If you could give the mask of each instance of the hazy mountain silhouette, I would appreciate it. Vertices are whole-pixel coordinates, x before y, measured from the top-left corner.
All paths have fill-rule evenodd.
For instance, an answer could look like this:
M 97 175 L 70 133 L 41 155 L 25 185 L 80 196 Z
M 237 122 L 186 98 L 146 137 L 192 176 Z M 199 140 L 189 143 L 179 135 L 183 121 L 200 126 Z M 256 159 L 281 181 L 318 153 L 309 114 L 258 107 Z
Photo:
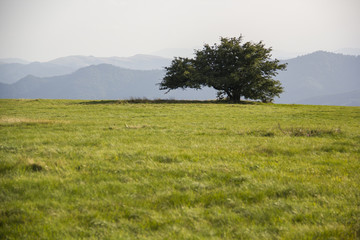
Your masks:
M 70 74 L 52 77 L 28 76 L 13 84 L 0 84 L 0 98 L 41 98 L 90 99 L 124 99 L 132 97 L 163 98 L 188 99 L 215 99 L 216 91 L 208 88 L 201 90 L 175 90 L 164 96 L 164 91 L 160 91 L 157 84 L 161 81 L 164 75 L 165 70 L 136 70 L 126 69 L 107 64 L 102 64 L 84 67 Z M 284 61 L 288 63 L 287 71 L 281 72 L 277 77 L 283 84 L 285 91 L 275 102 L 280 103 L 292 103 L 338 105 L 360 105 L 360 57 L 337 54 L 320 51 Z M 54 60 L 48 63 L 65 68 L 95 63 L 100 59 L 92 57 L 73 56 Z M 142 62 L 144 68 L 155 66 L 159 67 L 167 61 L 169 65 L 171 60 L 144 55 L 137 55 L 129 59 L 127 67 L 132 64 Z M 122 62 L 125 58 L 106 58 L 107 61 Z M 153 58 L 160 61 L 151 62 Z
M 166 48 L 150 53 L 157 56 L 160 56 L 171 59 L 175 57 L 184 57 L 193 58 L 194 56 L 195 49 L 202 49 L 201 45 L 200 47 L 194 47 L 193 49 L 189 48 Z M 296 52 L 292 52 L 280 50 L 273 50 L 271 55 L 275 58 L 280 59 L 288 59 L 293 58 L 300 55 L 302 53 Z
M 53 77 L 41 78 L 30 75 L 13 84 L 0 84 L 0 98 L 37 98 L 60 99 L 118 99 L 141 98 L 145 97 L 151 99 L 159 98 L 176 99 L 214 99 L 215 95 L 215 90 L 207 88 L 201 91 L 193 90 L 177 90 L 165 95 L 165 91 L 160 91 L 158 85 L 164 75 L 164 70 L 136 70 L 126 69 L 107 64 L 101 64 L 82 68 L 71 74 Z
M 346 55 L 352 55 L 356 56 L 360 55 L 360 48 L 341 48 L 343 49 L 339 49 L 334 52 L 337 53 L 338 53 Z
M 175 57 L 184 57 L 193 58 L 195 50 L 193 49 L 199 49 L 197 48 L 192 49 L 190 48 L 165 48 L 151 53 L 157 56 L 159 56 L 172 59 Z
M 51 63 L 46 63 L 35 62 L 28 64 L 12 63 L 4 64 L 0 64 L 0 82 L 5 83 L 13 83 L 24 77 L 28 75 L 34 75 L 40 77 L 46 77 L 51 76 L 62 75 L 67 74 L 72 72 L 77 69 L 74 68 L 63 66 L 56 65 Z
M 338 94 L 321 96 L 305 99 L 298 101 L 298 103 L 303 104 L 308 104 L 327 105 L 348 106 L 360 106 L 360 90 L 356 90 L 354 91 Z
M 163 70 L 152 70 L 144 71 L 125 69 L 107 64 L 100 64 L 82 68 L 71 74 L 53 77 L 41 78 L 30 75 L 13 84 L 9 85 L 1 86 L 0 94 L 1 98 L 35 98 L 66 99 L 117 99 L 120 97 L 126 98 L 135 97 L 150 96 L 158 94 L 158 88 L 155 84 L 160 81 L 163 75 Z
M 120 67 L 125 68 L 137 70 L 149 70 L 162 69 L 170 64 L 171 59 L 161 57 L 157 56 L 149 55 L 138 54 L 130 57 L 107 57 L 107 58 L 88 56 L 70 56 L 56 59 L 49 62 L 50 63 L 62 66 L 80 68 L 92 65 L 109 64 Z
M 313 99 L 312 104 L 320 104 L 315 101 L 315 97 L 329 95 L 340 94 L 360 89 L 360 57 L 337 54 L 321 51 L 284 61 L 288 63 L 287 71 L 280 72 L 277 78 L 281 81 L 284 87 L 285 91 L 276 102 L 281 103 L 300 103 L 304 99 Z
M 27 64 L 31 62 L 28 61 L 23 59 L 17 58 L 0 58 L 0 64 L 14 63 Z
M 117 57 L 101 58 L 90 56 L 71 56 L 60 58 L 47 62 L 35 62 L 27 64 L 12 63 L 4 64 L 0 64 L 0 82 L 10 84 L 15 82 L 28 75 L 33 75 L 39 77 L 49 77 L 63 75 L 71 73 L 79 69 L 80 68 L 92 65 L 106 64 L 110 64 L 124 68 L 144 70 L 162 69 L 170 64 L 171 60 L 160 57 L 148 55 L 135 55 L 135 56 L 124 58 Z

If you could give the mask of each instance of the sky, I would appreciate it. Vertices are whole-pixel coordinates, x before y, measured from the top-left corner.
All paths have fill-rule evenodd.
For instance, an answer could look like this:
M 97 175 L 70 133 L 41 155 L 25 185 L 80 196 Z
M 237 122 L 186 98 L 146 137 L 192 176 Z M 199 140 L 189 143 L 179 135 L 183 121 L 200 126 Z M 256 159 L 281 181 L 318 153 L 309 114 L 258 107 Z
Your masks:
M 343 48 L 360 48 L 360 0 L 173 0 L 0 0 L 0 58 L 20 58 L 32 61 L 46 61 L 56 58 L 71 55 L 81 55 L 103 57 L 117 56 L 124 57 L 139 54 L 150 54 L 158 52 L 163 49 L 200 49 L 205 43 L 212 44 L 219 42 L 220 37 L 237 37 L 242 35 L 245 41 L 257 42 L 261 40 L 275 51 L 279 51 L 291 53 L 308 53 L 319 50 L 332 51 Z

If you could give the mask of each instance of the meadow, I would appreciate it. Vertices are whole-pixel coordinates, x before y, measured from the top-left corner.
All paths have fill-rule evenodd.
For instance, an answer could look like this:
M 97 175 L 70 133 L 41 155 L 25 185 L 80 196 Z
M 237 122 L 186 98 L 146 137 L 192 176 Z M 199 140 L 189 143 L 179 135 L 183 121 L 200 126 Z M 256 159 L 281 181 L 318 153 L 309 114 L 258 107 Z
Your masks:
M 235 104 L 211 102 L 150 101 L 20 100 L 0 100 L 0 239 L 360 239 L 360 107 L 286 105 L 251 103 Z

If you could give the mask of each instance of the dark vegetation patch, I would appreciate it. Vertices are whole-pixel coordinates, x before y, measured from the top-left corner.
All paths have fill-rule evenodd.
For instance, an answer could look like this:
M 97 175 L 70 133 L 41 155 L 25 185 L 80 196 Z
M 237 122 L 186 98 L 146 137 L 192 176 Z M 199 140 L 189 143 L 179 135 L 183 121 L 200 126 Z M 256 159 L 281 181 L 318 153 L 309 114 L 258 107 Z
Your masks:
M 221 171 L 215 171 L 205 175 L 207 176 L 207 180 L 210 181 L 217 183 L 218 183 L 222 186 L 227 185 L 225 186 L 232 185 L 239 186 L 248 180 L 247 177 L 236 174 L 234 172 L 230 172 L 226 173 Z
M 13 170 L 15 166 L 14 165 L 4 161 L 1 161 L 0 164 L 0 174 L 4 174 L 12 170 L 12 168 Z
M 340 128 L 330 129 L 317 128 L 299 127 L 284 128 L 284 130 L 279 123 L 278 128 L 284 135 L 287 135 L 293 137 L 318 137 L 335 136 L 341 134 L 342 132 Z
M 349 147 L 348 147 L 345 145 L 336 144 L 332 144 L 330 145 L 321 147 L 320 150 L 320 151 L 327 152 L 337 152 L 344 153 L 349 151 Z
M 44 168 L 39 164 L 33 163 L 31 164 L 30 164 L 26 166 L 26 170 L 34 172 L 39 172 L 43 170 Z
M 5 174 L 12 171 L 16 171 L 16 169 L 25 169 L 26 171 L 35 172 L 39 172 L 44 170 L 44 167 L 41 165 L 36 163 L 32 163 L 31 161 L 27 163 L 25 163 L 21 161 L 19 161 L 15 163 L 10 163 L 6 161 L 1 161 L 0 164 L 0 174 Z
M 360 145 L 350 142 L 342 141 L 340 142 L 334 142 L 330 144 L 323 146 L 319 147 L 319 151 L 331 153 L 335 152 L 344 153 L 348 153 L 352 152 L 356 153 L 360 153 Z
M 277 147 L 268 147 L 260 146 L 257 148 L 257 152 L 261 154 L 263 154 L 267 156 L 286 156 L 290 157 L 295 155 L 299 153 L 298 149 L 285 149 Z
M 180 161 L 178 159 L 174 157 L 162 156 L 157 156 L 153 157 L 153 160 L 161 163 L 175 163 Z
M 150 126 L 148 125 L 131 125 L 125 124 L 125 128 L 130 129 L 137 129 L 146 128 Z
M 261 137 L 274 137 L 276 133 L 274 131 L 268 130 L 254 130 L 247 132 L 247 135 Z
M 156 199 L 153 205 L 157 208 L 161 209 L 185 207 L 192 207 L 196 204 L 197 200 L 194 197 L 194 196 L 189 193 L 179 192 L 172 192 Z
M 340 128 L 330 129 L 320 128 L 302 127 L 298 127 L 282 128 L 279 124 L 277 128 L 267 129 L 261 129 L 251 130 L 244 133 L 245 132 L 240 132 L 237 134 L 242 135 L 243 135 L 259 137 L 273 137 L 280 136 L 301 137 L 332 137 L 337 136 L 343 134 L 343 133 Z
M 331 136 L 335 136 L 341 133 L 341 130 L 339 129 L 319 129 L 303 128 L 299 127 L 301 128 L 294 128 L 286 129 L 284 133 L 293 137 L 320 137 Z
M 28 215 L 23 209 L 17 208 L 11 208 L 13 209 L 1 210 L 0 213 L 0 227 L 2 227 L 6 225 L 18 225 L 23 224 L 29 221 L 31 222 L 31 218 Z M 1 234 L 0 233 L 0 238 L 2 239 L 6 239 L 6 237 L 2 238 Z
M 78 104 L 85 105 L 95 105 L 116 104 L 244 104 L 248 105 L 261 104 L 263 103 L 256 101 L 242 101 L 234 103 L 233 101 L 223 100 L 186 100 L 164 99 L 154 99 L 154 100 L 143 98 L 133 98 L 135 99 L 121 100 L 99 100 L 87 101 L 78 103 Z

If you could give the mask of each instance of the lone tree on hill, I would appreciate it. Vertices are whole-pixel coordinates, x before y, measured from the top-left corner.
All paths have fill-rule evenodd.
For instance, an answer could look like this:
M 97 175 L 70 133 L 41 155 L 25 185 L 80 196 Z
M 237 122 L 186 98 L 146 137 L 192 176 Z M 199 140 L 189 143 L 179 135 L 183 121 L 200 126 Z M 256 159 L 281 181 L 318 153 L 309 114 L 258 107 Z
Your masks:
M 271 54 L 272 48 L 266 48 L 262 42 L 257 43 L 247 42 L 242 45 L 242 36 L 235 38 L 225 38 L 221 37 L 221 41 L 220 45 L 215 44 L 212 46 L 205 44 L 202 50 L 195 50 L 195 59 L 175 57 L 170 66 L 165 68 L 167 73 L 160 84 L 160 89 L 168 91 L 179 88 L 191 88 L 200 89 L 205 86 L 212 87 L 218 91 L 217 95 L 219 99 L 227 98 L 231 101 L 238 102 L 242 96 L 247 99 L 260 100 L 264 102 L 272 102 L 274 98 L 284 91 L 279 81 L 272 79 L 278 74 L 276 70 L 286 70 L 286 64 L 279 64 L 279 59 L 271 60 Z

